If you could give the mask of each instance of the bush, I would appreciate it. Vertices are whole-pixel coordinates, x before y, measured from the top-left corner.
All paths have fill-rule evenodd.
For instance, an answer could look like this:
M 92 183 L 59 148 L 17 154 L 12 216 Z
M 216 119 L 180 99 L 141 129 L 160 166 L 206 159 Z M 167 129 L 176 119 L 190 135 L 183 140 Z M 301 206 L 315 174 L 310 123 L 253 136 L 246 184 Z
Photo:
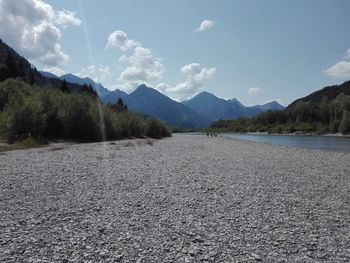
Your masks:
M 128 114 L 129 124 L 129 128 L 131 135 L 131 136 L 141 138 L 145 131 L 145 125 L 143 120 L 138 114 L 129 112 Z
M 153 138 L 171 137 L 171 133 L 169 129 L 163 122 L 158 119 L 151 117 L 146 119 L 146 136 Z
M 10 77 L 10 71 L 6 65 L 4 64 L 0 64 L 0 81 L 3 81 Z
M 66 137 L 87 141 L 98 141 L 102 139 L 101 128 L 101 124 L 99 120 L 99 116 L 97 104 L 91 97 L 78 94 L 72 94 L 65 97 L 65 111 L 63 115 L 63 120 L 65 132 Z
M 6 136 L 9 142 L 12 142 L 30 137 L 38 138 L 43 136 L 45 132 L 46 124 L 46 115 L 44 112 L 44 108 L 41 101 L 37 97 L 31 96 L 19 102 L 6 105 L 4 110 L 1 114 L 1 124 L 0 122 L 1 129 Z
M 345 134 L 348 133 L 350 133 L 350 111 L 344 110 L 341 122 L 340 121 L 339 131 Z

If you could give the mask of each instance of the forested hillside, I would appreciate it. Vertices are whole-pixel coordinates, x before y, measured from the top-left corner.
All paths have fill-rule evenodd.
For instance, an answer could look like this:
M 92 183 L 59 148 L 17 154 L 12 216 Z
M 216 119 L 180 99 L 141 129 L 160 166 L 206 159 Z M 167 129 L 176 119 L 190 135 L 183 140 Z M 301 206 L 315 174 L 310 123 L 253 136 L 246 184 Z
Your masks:
M 252 118 L 242 118 L 235 120 L 221 120 L 213 123 L 210 127 L 229 131 L 242 132 L 252 132 L 257 131 L 261 132 L 282 133 L 292 133 L 297 131 L 304 132 L 336 133 L 338 132 L 346 134 L 350 133 L 350 81 L 343 83 L 344 84 L 327 87 L 319 91 L 315 92 L 304 98 L 296 100 L 283 111 L 269 111 Z

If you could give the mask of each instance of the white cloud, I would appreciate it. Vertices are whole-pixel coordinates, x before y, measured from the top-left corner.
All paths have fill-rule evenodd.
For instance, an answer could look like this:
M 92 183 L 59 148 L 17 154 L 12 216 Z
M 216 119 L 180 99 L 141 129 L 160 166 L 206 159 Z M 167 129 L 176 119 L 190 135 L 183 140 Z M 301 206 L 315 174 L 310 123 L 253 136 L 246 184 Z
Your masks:
M 195 31 L 200 32 L 202 32 L 211 28 L 215 25 L 215 22 L 211 20 L 203 20 L 198 28 L 195 29 Z
M 345 60 L 346 59 L 350 59 L 350 47 L 346 52 Z
M 82 69 L 80 72 L 76 73 L 76 75 L 82 78 L 88 77 L 98 83 L 102 83 L 106 81 L 110 75 L 110 68 L 107 66 L 99 65 L 101 66 L 91 65 L 87 67 Z
M 151 50 L 142 46 L 139 42 L 132 39 L 128 37 L 126 33 L 120 30 L 117 30 L 110 34 L 107 40 L 106 48 L 115 48 L 119 49 L 124 52 L 131 50 L 132 53 L 126 54 L 121 55 L 118 60 L 121 62 L 126 64 L 126 67 L 121 69 L 120 75 L 118 80 L 122 83 L 117 87 L 129 92 L 136 88 L 139 84 L 153 85 L 154 87 L 155 82 L 161 80 L 163 75 L 164 69 L 161 59 L 154 57 Z
M 248 89 L 248 93 L 253 96 L 258 95 L 263 93 L 263 90 L 259 87 L 252 87 Z
M 116 30 L 118 31 L 115 31 L 108 36 L 107 46 L 105 47 L 110 48 L 118 48 L 123 51 L 124 51 L 140 46 L 140 43 L 139 43 L 134 40 L 129 38 L 126 33 L 120 30 Z
M 164 67 L 159 58 L 153 57 L 151 50 L 138 45 L 133 51 L 132 55 L 128 56 L 124 55 L 119 58 L 119 60 L 128 64 L 128 65 L 121 73 L 119 79 L 120 81 L 124 82 L 124 89 L 129 91 L 134 88 L 138 85 L 144 83 L 149 84 L 155 81 L 161 80 L 164 71 Z
M 331 77 L 336 78 L 350 78 L 350 61 L 346 61 L 350 59 L 350 47 L 346 52 L 346 54 L 344 58 L 345 60 L 337 62 L 336 64 L 322 71 L 325 74 Z
M 62 69 L 57 67 L 45 67 L 44 66 L 43 71 L 49 72 L 59 77 L 67 73 Z
M 129 57 L 123 56 L 120 60 L 128 63 L 130 65 L 120 74 L 120 79 L 126 81 L 141 80 L 149 82 L 154 80 L 158 80 L 162 78 L 163 70 L 164 72 L 164 67 L 159 59 L 152 56 L 151 50 L 141 47 L 135 47 L 133 54 Z
M 76 13 L 67 10 L 55 11 L 52 6 L 40 0 L 23 0 L 19 1 L 7 0 L 0 0 L 0 34 L 4 41 L 5 41 L 19 52 L 29 59 L 37 60 L 47 66 L 54 66 L 68 61 L 69 55 L 63 52 L 59 41 L 61 37 L 61 32 L 60 27 L 65 27 L 69 25 L 79 25 L 81 21 L 77 18 Z
M 166 83 L 160 82 L 162 83 L 158 83 L 155 88 L 156 89 L 161 92 L 164 93 L 166 93 L 166 91 L 172 88 L 171 86 Z
M 136 88 L 138 85 L 143 84 L 149 85 L 170 96 L 176 99 L 188 98 L 203 88 L 207 81 L 213 77 L 216 71 L 216 68 L 202 68 L 198 63 L 194 63 L 183 66 L 180 70 L 186 77 L 185 81 L 174 86 L 169 85 L 161 81 L 163 77 L 164 67 L 160 58 L 154 57 L 151 50 L 142 46 L 139 41 L 129 38 L 125 32 L 118 30 L 110 34 L 107 40 L 106 48 L 117 48 L 124 52 L 119 58 L 119 62 L 125 63 L 127 67 L 122 69 L 118 80 L 122 83 L 121 84 L 112 86 L 129 92 Z M 131 54 L 129 53 L 131 49 Z
M 339 62 L 327 69 L 322 71 L 325 74 L 332 77 L 337 78 L 349 78 L 350 76 L 350 62 L 345 61 L 341 61 Z
M 77 17 L 77 13 L 75 12 L 63 9 L 63 10 L 57 12 L 57 21 L 56 19 L 57 24 L 61 25 L 64 27 L 68 26 L 69 25 L 78 26 L 81 24 L 81 20 Z
M 161 90 L 167 94 L 178 100 L 186 99 L 192 96 L 202 90 L 208 80 L 209 80 L 215 75 L 216 71 L 216 67 L 208 68 L 203 68 L 197 63 L 192 63 L 182 67 L 180 70 L 186 77 L 185 81 L 176 85 L 172 87 L 164 83 L 161 83 L 156 87 Z

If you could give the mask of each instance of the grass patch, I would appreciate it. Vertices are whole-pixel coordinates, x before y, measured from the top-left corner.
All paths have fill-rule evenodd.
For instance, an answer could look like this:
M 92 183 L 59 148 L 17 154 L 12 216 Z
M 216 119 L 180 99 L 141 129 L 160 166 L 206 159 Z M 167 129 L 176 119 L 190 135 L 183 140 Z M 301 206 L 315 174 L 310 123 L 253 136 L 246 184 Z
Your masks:
M 10 151 L 14 150 L 18 150 L 34 148 L 43 147 L 48 145 L 48 143 L 39 141 L 32 138 L 27 138 L 27 139 L 11 144 L 0 142 L 0 152 Z
M 50 148 L 49 151 L 59 151 L 65 149 L 65 147 L 60 146 L 58 147 Z
M 146 144 L 152 146 L 154 145 L 154 141 L 149 139 L 149 140 L 146 141 Z

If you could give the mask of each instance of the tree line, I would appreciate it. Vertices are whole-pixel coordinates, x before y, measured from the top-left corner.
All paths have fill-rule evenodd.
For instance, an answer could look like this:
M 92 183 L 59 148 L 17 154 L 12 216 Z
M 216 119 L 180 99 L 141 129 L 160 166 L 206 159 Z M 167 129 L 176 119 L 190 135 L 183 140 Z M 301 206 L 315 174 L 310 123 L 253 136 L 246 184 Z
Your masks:
M 83 141 L 101 141 L 103 131 L 107 140 L 116 140 L 124 138 L 141 137 L 145 136 L 155 138 L 160 138 L 172 135 L 166 124 L 159 120 L 151 117 L 145 118 L 139 114 L 128 111 L 127 107 L 120 98 L 115 104 L 103 105 L 98 96 L 91 86 L 84 85 L 83 89 L 78 93 L 72 93 L 67 89 L 66 82 L 63 80 L 61 89 L 54 88 L 49 86 L 42 87 L 34 85 L 22 80 L 16 79 L 7 79 L 0 83 L 0 137 L 11 143 L 25 139 L 29 137 L 39 139 L 69 139 Z
M 233 120 L 220 120 L 212 123 L 211 128 L 224 131 L 243 132 L 258 132 L 281 133 L 307 132 L 332 133 L 337 133 L 350 134 L 350 96 L 340 93 L 335 99 L 331 100 L 325 97 L 322 100 L 322 102 L 300 101 L 282 111 L 269 111 L 258 115 L 252 118 L 241 118 Z

